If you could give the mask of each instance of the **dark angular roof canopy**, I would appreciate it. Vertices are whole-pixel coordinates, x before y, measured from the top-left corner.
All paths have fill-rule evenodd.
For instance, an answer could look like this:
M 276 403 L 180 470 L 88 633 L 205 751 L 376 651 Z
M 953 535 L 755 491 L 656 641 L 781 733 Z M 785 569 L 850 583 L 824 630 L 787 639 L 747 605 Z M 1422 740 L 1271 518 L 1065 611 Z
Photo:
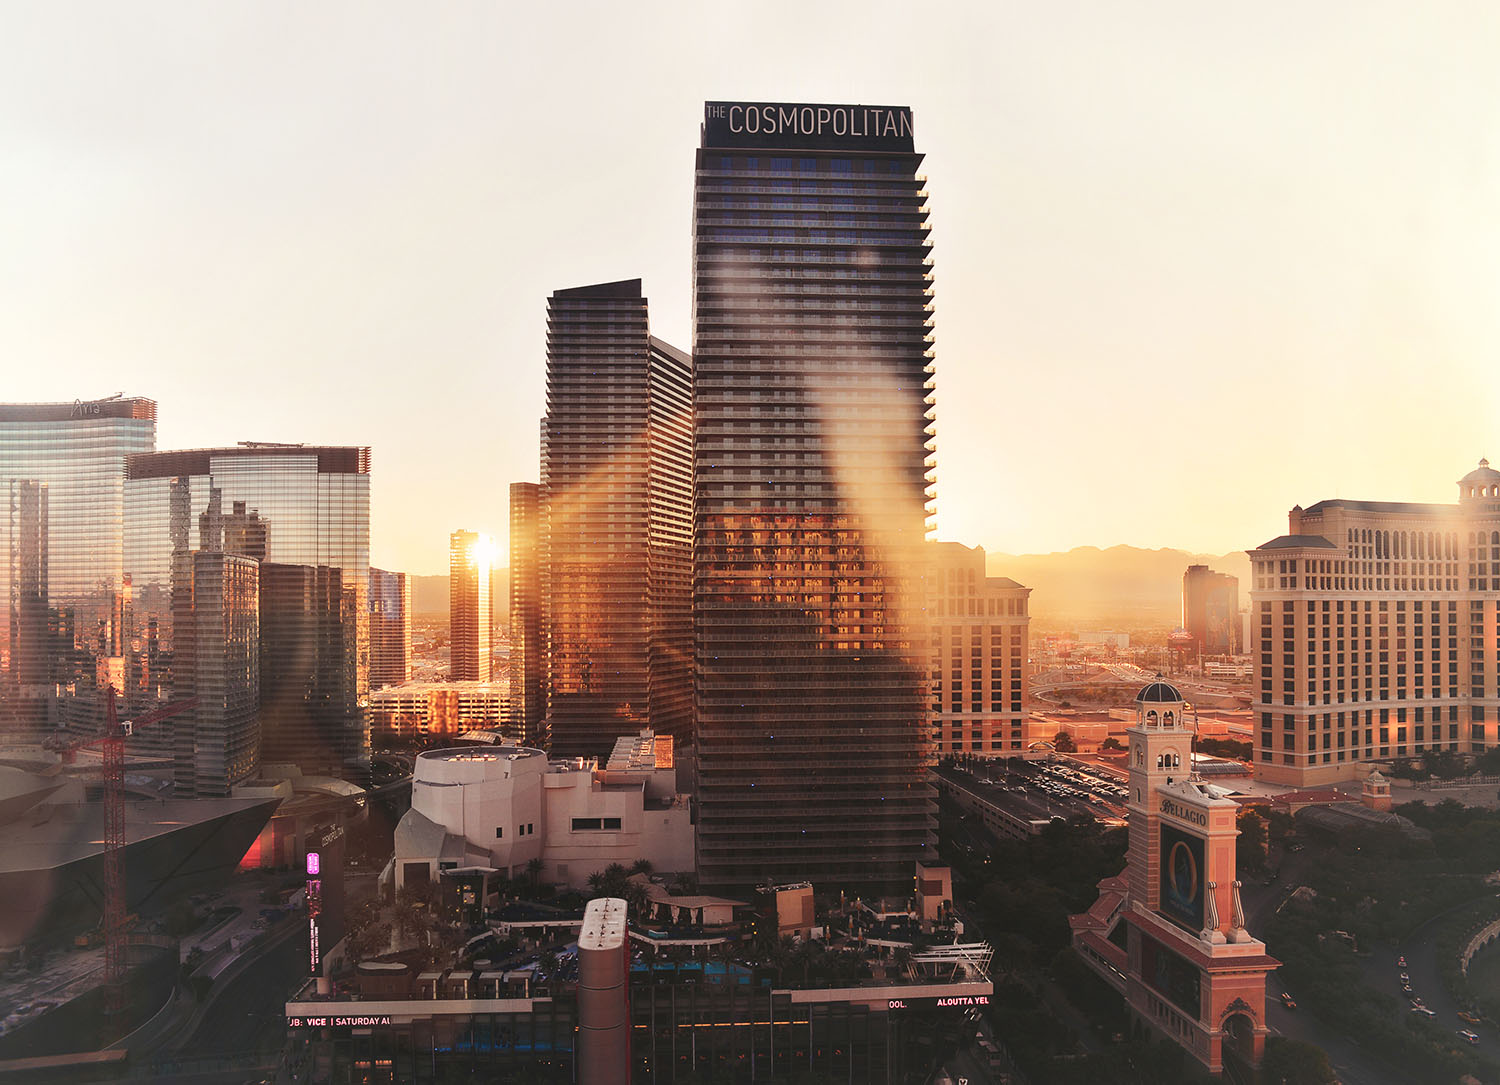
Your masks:
M 1158 675 L 1156 680 L 1144 687 L 1136 697 L 1137 703 L 1159 703 L 1182 702 L 1186 700 L 1177 688 L 1164 680 Z
M 1322 536 L 1312 535 L 1284 535 L 1268 541 L 1257 548 L 1261 550 L 1272 549 L 1294 549 L 1298 548 L 1337 549 L 1336 545 Z

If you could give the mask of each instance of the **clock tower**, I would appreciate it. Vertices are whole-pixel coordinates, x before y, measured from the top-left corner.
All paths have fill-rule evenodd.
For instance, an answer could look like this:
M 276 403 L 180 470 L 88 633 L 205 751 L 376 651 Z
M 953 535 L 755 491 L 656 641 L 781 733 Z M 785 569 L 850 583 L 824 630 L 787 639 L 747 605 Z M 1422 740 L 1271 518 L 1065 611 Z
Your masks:
M 1213 1073 L 1221 1072 L 1227 1058 L 1247 1068 L 1259 1064 L 1265 1043 L 1265 975 L 1279 964 L 1246 929 L 1235 867 L 1238 805 L 1225 789 L 1205 783 L 1192 772 L 1192 710 L 1178 690 L 1159 676 L 1136 695 L 1136 724 L 1129 728 L 1128 865 L 1123 875 L 1100 882 L 1100 900 L 1087 912 L 1070 918 L 1074 946 L 1085 962 L 1122 993 L 1137 1021 L 1177 1043 Z

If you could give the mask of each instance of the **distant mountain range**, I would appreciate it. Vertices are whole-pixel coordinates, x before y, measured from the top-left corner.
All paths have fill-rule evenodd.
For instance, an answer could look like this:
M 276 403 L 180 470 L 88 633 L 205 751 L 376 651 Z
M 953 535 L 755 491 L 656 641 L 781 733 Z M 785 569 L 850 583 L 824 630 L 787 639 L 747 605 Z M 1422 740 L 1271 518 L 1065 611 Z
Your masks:
M 987 552 L 987 570 L 990 576 L 1007 576 L 1034 590 L 1030 598 L 1030 612 L 1038 628 L 1113 628 L 1174 627 L 1180 622 L 1182 577 L 1189 564 L 1202 564 L 1239 578 L 1241 608 L 1248 603 L 1250 563 L 1243 550 L 1224 555 L 1197 554 L 1170 548 L 1150 550 L 1120 544 L 1106 549 L 1085 545 L 1065 552 L 1017 555 Z
M 445 575 L 413 575 L 411 579 L 412 610 L 413 614 L 434 614 L 447 615 L 450 611 L 449 577 Z M 508 569 L 494 569 L 492 582 L 493 602 L 501 626 L 508 624 L 509 598 Z
M 1006 576 L 1034 589 L 1030 599 L 1032 617 L 1039 628 L 1173 628 L 1180 622 L 1182 576 L 1189 564 L 1201 564 L 1239 578 L 1241 607 L 1248 603 L 1250 565 L 1242 550 L 1223 555 L 1199 554 L 1168 548 L 1152 550 L 1120 545 L 1104 549 L 1086 545 L 1063 552 L 1017 555 L 987 552 L 987 572 L 993 576 Z M 412 613 L 446 615 L 449 611 L 449 579 L 446 575 L 412 576 Z M 493 582 L 494 602 L 502 626 L 508 615 L 508 570 L 496 569 Z

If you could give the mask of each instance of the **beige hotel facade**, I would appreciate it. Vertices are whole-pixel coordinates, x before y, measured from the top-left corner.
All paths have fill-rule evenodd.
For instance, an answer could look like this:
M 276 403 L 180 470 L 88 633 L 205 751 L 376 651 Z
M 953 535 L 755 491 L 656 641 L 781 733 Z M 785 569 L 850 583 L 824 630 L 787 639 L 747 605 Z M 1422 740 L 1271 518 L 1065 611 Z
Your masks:
M 1460 481 L 1456 505 L 1332 499 L 1289 512 L 1289 533 L 1248 552 L 1252 563 L 1252 642 L 1257 674 L 1255 764 L 1258 778 L 1304 788 L 1364 776 L 1370 762 L 1420 756 L 1430 751 L 1482 752 L 1500 741 L 1500 473 L 1483 460 Z
M 986 576 L 984 549 L 950 542 L 928 543 L 927 616 L 931 642 L 931 720 L 938 756 L 968 755 L 990 757 L 1021 756 L 1024 752 L 1023 728 L 1030 711 L 1029 640 L 1029 589 L 1008 578 Z

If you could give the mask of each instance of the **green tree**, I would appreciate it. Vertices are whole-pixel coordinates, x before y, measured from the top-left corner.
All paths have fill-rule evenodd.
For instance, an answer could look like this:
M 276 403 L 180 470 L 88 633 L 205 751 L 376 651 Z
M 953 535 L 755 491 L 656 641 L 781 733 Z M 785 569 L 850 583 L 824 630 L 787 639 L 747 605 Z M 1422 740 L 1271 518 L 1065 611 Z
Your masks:
M 1117 751 L 1125 749 L 1124 745 L 1115 737 L 1110 736 L 1105 739 L 1100 747 L 1101 751 Z
M 1270 1037 L 1267 1042 L 1261 1068 L 1261 1079 L 1270 1082 L 1278 1082 L 1284 1085 L 1333 1085 L 1338 1079 L 1326 1054 L 1315 1045 L 1302 1041 L 1281 1037 Z
M 1244 808 L 1237 819 L 1240 833 L 1236 843 L 1236 862 L 1239 869 L 1252 872 L 1265 870 L 1266 862 L 1268 833 L 1265 820 L 1254 808 Z
M 543 861 L 539 857 L 529 860 L 526 866 L 526 871 L 531 881 L 532 890 L 535 891 L 540 887 L 540 878 L 544 868 Z
M 1071 753 L 1076 751 L 1076 745 L 1072 736 L 1066 731 L 1058 731 L 1052 741 L 1055 751 L 1062 753 Z

